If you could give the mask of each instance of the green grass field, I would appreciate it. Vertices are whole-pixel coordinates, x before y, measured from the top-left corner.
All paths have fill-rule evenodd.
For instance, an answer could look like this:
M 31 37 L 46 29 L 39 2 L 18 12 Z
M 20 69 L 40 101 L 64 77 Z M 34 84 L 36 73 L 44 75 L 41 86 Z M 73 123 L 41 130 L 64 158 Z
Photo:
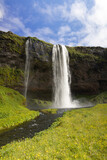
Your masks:
M 25 121 L 29 121 L 27 120 L 33 119 L 40 114 L 39 113 L 39 112 L 32 111 L 28 110 L 25 106 L 25 100 L 24 96 L 23 96 L 18 92 L 12 89 L 1 86 L 0 87 L 0 133 L 4 131 L 6 129 L 8 129 L 24 122 Z
M 45 130 L 37 134 L 31 139 L 29 138 L 25 140 L 18 142 L 12 142 L 12 143 L 2 147 L 0 151 L 1 160 L 76 160 L 106 160 L 107 154 L 106 156 L 106 151 L 107 129 L 107 104 L 99 104 L 94 107 L 90 108 L 84 108 L 72 110 L 65 113 L 63 117 L 60 118 L 55 122 L 52 125 L 48 130 Z

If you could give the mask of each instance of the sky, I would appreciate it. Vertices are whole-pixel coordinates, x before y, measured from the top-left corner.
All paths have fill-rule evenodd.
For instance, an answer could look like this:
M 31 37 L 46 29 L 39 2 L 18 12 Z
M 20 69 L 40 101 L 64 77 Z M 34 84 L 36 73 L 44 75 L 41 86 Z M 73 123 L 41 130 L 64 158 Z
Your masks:
M 49 42 L 55 44 L 62 44 L 70 46 L 96 46 L 107 47 L 107 0 L 0 0 L 0 30 L 5 32 L 10 31 L 20 36 L 24 36 L 26 37 L 30 36 L 32 37 L 36 37 L 47 42 Z

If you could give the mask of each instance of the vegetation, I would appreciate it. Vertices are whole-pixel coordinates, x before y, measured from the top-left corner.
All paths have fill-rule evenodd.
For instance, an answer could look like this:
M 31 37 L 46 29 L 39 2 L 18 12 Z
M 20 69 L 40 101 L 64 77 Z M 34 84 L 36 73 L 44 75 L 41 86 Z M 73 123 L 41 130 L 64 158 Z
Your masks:
M 53 44 L 46 42 L 35 37 L 29 37 L 34 41 L 41 42 L 47 45 L 49 45 L 49 47 L 53 47 Z
M 57 109 L 44 109 L 42 110 L 41 111 L 41 112 L 46 113 L 56 114 L 57 113 Z
M 35 104 L 37 105 L 45 108 L 45 107 L 49 107 L 50 106 L 51 107 L 52 106 L 52 102 L 50 101 L 45 101 L 37 99 L 34 99 Z M 56 114 L 57 113 L 57 109 L 52 109 L 54 108 L 50 109 L 42 109 L 41 112 L 46 113 Z
M 74 59 L 71 59 L 75 61 L 76 60 L 82 60 L 89 61 L 93 61 L 97 60 L 98 61 L 102 61 L 103 60 L 104 62 L 104 59 L 96 55 L 90 53 L 92 52 L 90 50 L 89 53 L 83 53 L 83 52 L 76 49 L 76 47 L 69 47 L 67 46 L 68 51 L 70 54 L 70 56 Z M 78 46 L 78 48 L 79 48 L 79 47 Z
M 50 106 L 52 106 L 52 102 L 50 101 L 45 101 L 37 99 L 34 99 L 35 104 L 39 106 L 45 107 Z
M 103 103 L 107 103 L 107 92 L 103 92 L 99 94 L 100 95 L 94 96 L 91 100 L 91 102 L 98 103 L 96 104 L 101 103 L 99 104 Z
M 46 62 L 39 67 L 43 66 L 41 67 L 43 68 L 45 66 L 48 61 L 46 60 L 50 60 L 51 62 L 51 56 L 53 45 L 53 44 L 40 40 L 35 37 L 30 37 L 32 40 L 32 42 L 35 46 L 35 51 L 41 54 L 37 54 L 38 58 L 36 58 L 43 62 L 43 61 Z M 52 67 L 50 65 L 47 67 Z M 34 53 L 35 55 L 35 52 Z
M 23 160 L 75 160 L 73 159 L 80 160 L 106 160 L 107 155 L 106 154 L 106 138 L 107 140 L 106 131 L 106 125 L 107 121 L 106 117 L 107 111 L 107 104 L 100 104 L 92 108 L 87 108 L 77 109 L 66 112 L 62 118 L 60 118 L 55 122 L 53 124 L 49 129 L 41 132 L 37 134 L 31 139 L 29 138 L 20 142 L 13 142 L 10 144 L 5 145 L 7 146 L 3 146 L 0 152 L 1 158 L 3 160 L 14 160 L 18 159 Z
M 22 70 L 21 69 L 17 69 L 16 67 L 11 68 L 7 65 L 8 66 L 0 67 L 0 85 L 7 86 L 11 86 L 12 87 L 16 85 L 24 85 L 22 83 L 24 76 L 24 74 Z
M 12 89 L 7 88 L 2 86 L 0 86 L 0 132 L 4 131 L 5 129 L 9 129 L 9 128 L 17 125 L 24 122 L 25 121 L 29 121 L 27 120 L 33 119 L 40 114 L 38 113 L 40 112 L 30 111 L 25 107 L 25 101 L 26 103 L 24 96 L 23 96 L 18 92 Z
M 26 37 L 22 37 L 15 34 L 10 31 L 6 32 L 0 32 L 0 38 L 1 36 L 0 45 L 0 51 L 4 50 L 10 52 L 14 53 L 15 52 L 20 54 L 25 53 L 25 43 L 27 39 Z M 35 44 L 36 42 L 39 43 L 39 42 L 43 43 L 43 44 L 45 47 L 48 55 L 48 51 L 52 50 L 53 44 L 37 39 L 39 38 L 34 37 L 30 37 Z
M 86 99 L 84 100 L 92 103 L 95 104 L 100 104 L 107 103 L 107 91 L 101 93 L 100 94 L 94 95 L 77 95 L 76 98 L 81 101 L 81 99 Z
M 1 50 L 5 48 L 5 50 L 9 52 L 9 51 L 12 52 L 16 52 L 20 54 L 24 52 L 25 48 L 24 45 L 25 47 L 24 43 L 25 45 L 26 38 L 25 37 L 21 37 L 15 34 L 13 34 L 13 33 L 9 31 L 9 32 L 6 33 L 6 32 L 1 33 L 0 37 L 3 39 L 0 41 L 0 48 Z

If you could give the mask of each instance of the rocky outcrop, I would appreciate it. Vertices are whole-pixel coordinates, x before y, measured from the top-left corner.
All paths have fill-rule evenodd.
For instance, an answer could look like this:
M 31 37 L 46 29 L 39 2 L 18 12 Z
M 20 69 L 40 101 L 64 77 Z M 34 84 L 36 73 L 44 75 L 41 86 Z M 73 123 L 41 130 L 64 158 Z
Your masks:
M 107 50 L 106 48 L 96 47 L 77 47 L 73 48 L 68 47 L 68 48 L 70 55 L 70 65 L 72 73 L 72 91 L 76 93 L 93 94 L 99 93 L 99 92 L 107 90 L 107 54 Z
M 52 49 L 53 45 L 40 40 L 35 37 L 21 37 L 16 35 L 11 32 L 7 32 L 7 33 L 1 31 L 0 34 L 0 68 L 6 67 L 7 66 L 11 68 L 14 68 L 14 70 L 21 70 L 24 74 L 25 64 L 25 57 L 26 59 L 25 50 L 25 44 L 27 39 L 30 38 L 31 43 L 29 51 L 30 57 L 30 72 L 29 85 L 28 89 L 33 90 L 37 92 L 40 91 L 52 93 L 52 82 L 53 84 L 52 77 Z M 107 90 L 107 64 L 106 66 L 107 60 L 107 48 L 95 47 L 67 47 L 70 57 L 70 67 L 72 75 L 72 83 L 71 88 L 73 92 L 74 93 L 89 94 L 93 94 L 97 93 L 101 91 Z M 11 82 L 10 87 L 20 90 L 24 87 L 24 78 L 21 73 L 20 80 L 20 84 L 17 82 L 14 86 Z M 2 72 L 0 72 L 0 79 L 2 79 L 0 82 L 3 82 L 3 76 L 4 76 Z M 1 83 L 1 85 L 5 85 L 5 87 L 8 83 L 8 79 L 7 78 L 7 83 Z
M 18 90 L 22 92 L 23 92 L 24 88 L 24 78 L 25 62 L 26 58 L 25 49 L 25 44 L 27 39 L 30 38 L 31 44 L 29 49 L 30 59 L 30 67 L 29 86 L 28 90 L 35 90 L 33 91 L 40 90 L 47 90 L 51 91 L 52 89 L 52 61 L 51 63 L 52 51 L 53 45 L 40 40 L 35 37 L 26 37 L 28 38 L 18 36 L 9 31 L 10 32 L 2 32 L 1 30 L 0 35 L 0 85 L 2 85 L 10 87 Z M 23 78 L 21 73 L 17 75 L 12 72 L 10 68 L 12 68 L 13 71 L 14 69 L 16 74 L 18 69 L 18 74 L 19 72 L 19 68 L 23 73 Z M 19 75 L 20 77 L 20 81 L 15 79 L 10 78 L 10 77 L 14 77 L 16 76 L 17 76 L 19 80 Z M 7 73 L 4 76 L 3 71 Z

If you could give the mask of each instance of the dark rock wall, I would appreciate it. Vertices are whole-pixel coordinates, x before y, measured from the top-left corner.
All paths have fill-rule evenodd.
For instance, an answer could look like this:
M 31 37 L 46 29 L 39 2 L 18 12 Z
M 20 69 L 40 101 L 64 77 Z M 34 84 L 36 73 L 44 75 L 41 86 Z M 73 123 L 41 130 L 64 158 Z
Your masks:
M 97 47 L 68 47 L 68 49 L 70 56 L 70 65 L 72 76 L 72 88 L 71 86 L 72 91 L 76 93 L 89 94 L 95 94 L 100 92 L 103 91 L 107 90 L 107 48 Z
M 95 47 L 67 47 L 70 57 L 70 68 L 72 76 L 72 82 L 71 89 L 74 93 L 89 94 L 94 94 L 102 91 L 107 90 L 107 48 Z M 31 90 L 37 91 L 39 90 L 44 91 L 48 91 L 52 92 L 52 82 L 53 84 L 52 77 L 52 49 L 53 45 L 49 43 L 47 43 L 36 38 L 29 37 L 31 42 L 29 51 L 30 57 L 30 71 L 29 84 L 28 89 Z M 27 38 L 18 36 L 10 32 L 4 33 L 6 32 L 0 32 L 0 65 L 1 69 L 2 67 L 7 65 L 11 67 L 15 67 L 22 70 L 24 74 L 24 72 L 26 55 L 25 54 L 25 45 Z M 18 85 L 16 88 L 19 90 L 24 89 L 24 76 L 22 80 L 22 77 L 21 80 L 22 86 Z
M 87 93 L 92 94 L 90 93 L 94 94 L 97 93 L 101 91 L 107 90 L 107 67 L 106 62 L 97 62 L 97 63 L 94 61 L 88 62 L 84 60 L 82 61 L 76 61 L 76 63 L 75 64 L 71 63 L 70 65 L 72 73 L 72 90 L 77 93 Z
M 30 54 L 30 68 L 29 85 L 29 90 L 35 90 L 33 91 L 40 90 L 52 90 L 52 61 L 51 63 L 52 51 L 53 45 L 39 40 L 35 38 L 30 38 L 31 42 L 30 51 L 29 50 Z

